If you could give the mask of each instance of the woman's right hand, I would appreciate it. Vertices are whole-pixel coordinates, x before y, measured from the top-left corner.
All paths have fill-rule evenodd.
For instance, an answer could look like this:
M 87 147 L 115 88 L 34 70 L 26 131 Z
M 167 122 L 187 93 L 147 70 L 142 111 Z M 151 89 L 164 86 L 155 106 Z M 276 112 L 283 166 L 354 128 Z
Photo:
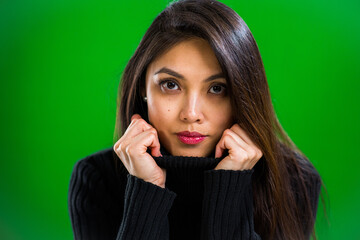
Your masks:
M 156 157 L 161 156 L 160 147 L 157 131 L 138 114 L 134 114 L 131 119 L 131 122 L 123 136 L 116 142 L 113 148 L 116 153 L 130 174 L 132 175 L 159 186 L 163 188 L 165 187 L 166 173 L 165 169 L 160 168 L 152 157 L 147 151 L 147 147 L 151 149 L 151 154 Z

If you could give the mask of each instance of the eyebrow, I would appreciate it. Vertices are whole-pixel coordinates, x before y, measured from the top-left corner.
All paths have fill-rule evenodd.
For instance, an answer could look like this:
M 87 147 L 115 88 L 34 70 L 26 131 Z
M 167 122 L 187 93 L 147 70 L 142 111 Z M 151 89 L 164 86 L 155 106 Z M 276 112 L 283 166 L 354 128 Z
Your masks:
M 186 80 L 184 76 L 177 72 L 165 67 L 162 68 L 153 75 L 155 75 L 161 73 L 165 73 L 173 76 L 180 79 L 185 80 Z M 224 74 L 222 73 L 217 73 L 219 74 L 215 74 L 205 79 L 204 82 L 208 82 L 219 78 L 225 78 Z

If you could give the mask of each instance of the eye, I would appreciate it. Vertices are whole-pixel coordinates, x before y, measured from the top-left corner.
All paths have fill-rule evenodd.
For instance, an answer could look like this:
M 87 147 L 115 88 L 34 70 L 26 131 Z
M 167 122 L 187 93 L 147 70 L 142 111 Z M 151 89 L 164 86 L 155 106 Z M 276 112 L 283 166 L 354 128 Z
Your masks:
M 179 88 L 178 84 L 171 80 L 166 80 L 162 81 L 158 84 L 163 88 L 164 88 L 168 90 L 178 90 Z
M 218 94 L 222 94 L 226 89 L 227 88 L 223 85 L 215 85 L 211 87 L 209 91 L 211 92 L 209 93 Z

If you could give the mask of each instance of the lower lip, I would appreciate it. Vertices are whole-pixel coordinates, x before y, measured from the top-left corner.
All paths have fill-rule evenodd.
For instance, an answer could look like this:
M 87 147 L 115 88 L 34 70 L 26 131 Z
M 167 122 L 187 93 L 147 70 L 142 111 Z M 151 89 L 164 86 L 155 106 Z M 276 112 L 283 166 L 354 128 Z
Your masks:
M 199 137 L 190 137 L 182 135 L 177 135 L 180 141 L 186 144 L 197 144 L 201 142 L 205 139 L 205 136 Z

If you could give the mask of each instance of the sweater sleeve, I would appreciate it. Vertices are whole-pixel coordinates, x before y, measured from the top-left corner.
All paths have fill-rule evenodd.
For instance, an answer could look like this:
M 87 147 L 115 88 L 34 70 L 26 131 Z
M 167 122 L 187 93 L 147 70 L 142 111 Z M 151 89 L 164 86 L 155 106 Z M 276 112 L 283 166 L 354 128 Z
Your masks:
M 117 202 L 113 197 L 109 187 L 105 182 L 105 178 L 96 167 L 88 161 L 80 161 L 75 165 L 70 182 L 69 193 L 69 211 L 75 239 L 99 239 L 103 240 L 108 239 L 167 239 L 168 235 L 168 229 L 167 214 L 175 197 L 175 193 L 139 179 L 133 176 L 128 175 L 125 191 L 124 202 Z M 116 211 L 116 209 L 123 209 L 123 211 Z
M 165 188 L 160 187 L 131 175 L 128 175 L 128 181 L 125 194 L 125 198 L 124 213 L 117 239 L 169 239 L 169 231 L 167 215 L 171 207 L 176 194 Z
M 232 239 L 239 239 L 243 240 L 254 239 L 261 239 L 259 235 L 254 231 L 253 208 L 253 201 L 251 183 L 251 178 L 253 170 L 236 171 L 230 170 L 210 170 L 205 172 L 204 179 L 204 183 L 205 187 L 204 191 L 201 235 L 203 240 Z

